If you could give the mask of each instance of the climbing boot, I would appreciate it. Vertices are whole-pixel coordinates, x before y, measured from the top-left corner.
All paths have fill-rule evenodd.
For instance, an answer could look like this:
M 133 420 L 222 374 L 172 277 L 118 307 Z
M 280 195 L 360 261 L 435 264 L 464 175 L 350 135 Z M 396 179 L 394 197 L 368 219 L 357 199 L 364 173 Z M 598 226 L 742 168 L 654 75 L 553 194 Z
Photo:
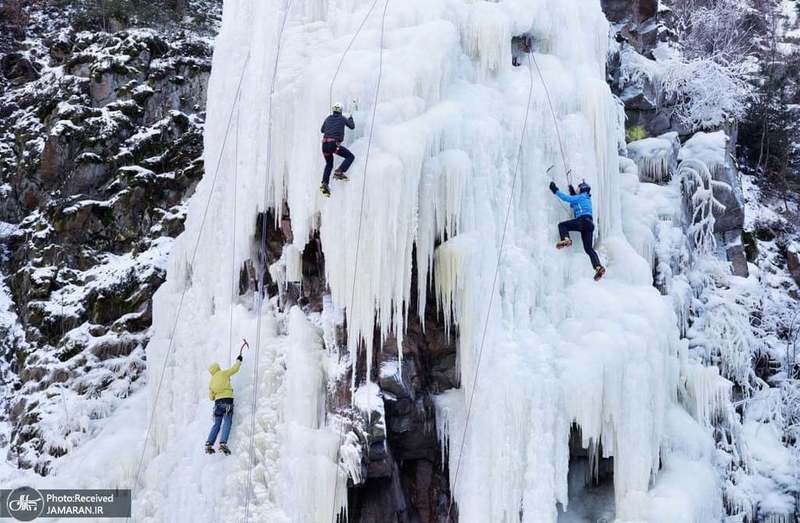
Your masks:
M 219 451 L 226 456 L 231 454 L 231 452 L 229 448 L 226 443 L 220 443 L 219 446 Z
M 213 454 L 216 452 L 215 451 L 211 443 L 206 442 L 205 446 L 205 450 L 206 454 Z
M 562 249 L 567 247 L 571 247 L 573 242 L 570 238 L 565 238 L 567 239 L 563 239 L 558 242 L 557 241 L 556 248 L 558 249 Z
M 324 197 L 330 197 L 330 192 L 328 184 L 323 183 L 322 185 L 321 183 L 320 190 Z
M 603 277 L 606 272 L 606 269 L 602 266 L 598 266 L 595 270 L 594 281 L 598 281 Z
M 349 179 L 345 174 L 344 172 L 338 169 L 333 174 L 334 179 L 345 181 L 349 181 Z

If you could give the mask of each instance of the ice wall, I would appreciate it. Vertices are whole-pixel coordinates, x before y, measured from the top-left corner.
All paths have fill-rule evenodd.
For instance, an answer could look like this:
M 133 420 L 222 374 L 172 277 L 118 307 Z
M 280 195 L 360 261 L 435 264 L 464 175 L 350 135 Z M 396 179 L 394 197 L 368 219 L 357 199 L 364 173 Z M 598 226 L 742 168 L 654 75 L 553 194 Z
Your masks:
M 346 498 L 346 481 L 336 481 L 339 434 L 326 420 L 325 403 L 329 364 L 322 340 L 321 317 L 308 318 L 298 310 L 278 314 L 269 302 L 258 308 L 252 297 L 238 298 L 238 271 L 244 261 L 252 257 L 257 212 L 263 209 L 267 191 L 265 161 L 267 156 L 266 119 L 273 82 L 277 47 L 286 9 L 281 2 L 227 1 L 215 50 L 208 98 L 204 156 L 206 173 L 190 202 L 185 232 L 178 238 L 170 263 L 168 280 L 154 298 L 154 334 L 147 350 L 150 375 L 148 410 L 149 437 L 134 495 L 135 521 L 331 521 Z M 215 360 L 225 367 L 233 363 L 243 337 L 249 340 L 241 372 L 233 378 L 236 400 L 230 457 L 204 455 L 201 450 L 211 423 L 211 403 L 207 400 L 208 365 Z M 300 3 L 286 19 L 286 32 L 299 31 Z M 295 65 L 286 55 L 280 63 L 290 71 Z M 276 119 L 276 135 L 288 132 Z
M 461 521 L 556 521 L 558 504 L 568 505 L 569 425 L 579 423 L 585 446 L 601 443 L 606 455 L 613 455 L 617 517 L 622 520 L 646 519 L 651 504 L 647 492 L 658 468 L 667 412 L 677 399 L 679 333 L 671 302 L 652 287 L 653 236 L 626 224 L 638 218 L 622 205 L 623 188 L 617 152 L 621 113 L 604 80 L 608 26 L 596 0 L 518 0 L 499 3 L 446 0 L 377 1 L 361 32 L 354 36 L 373 1 L 227 0 L 210 82 L 205 156 L 207 173 L 191 202 L 186 230 L 177 242 L 167 282 L 157 294 L 154 307 L 155 335 L 148 349 L 153 427 L 136 507 L 148 518 L 161 521 L 167 509 L 192 510 L 199 520 L 242 519 L 245 508 L 261 520 L 324 521 L 343 503 L 344 479 L 335 480 L 336 431 L 324 421 L 325 354 L 316 331 L 297 310 L 286 319 L 267 306 L 256 319 L 253 305 L 233 298 L 234 269 L 250 256 L 255 214 L 266 206 L 290 209 L 294 242 L 273 272 L 291 278 L 310 233 L 320 231 L 332 307 L 346 310 L 352 360 L 360 339 L 371 352 L 374 320 L 379 321 L 379 337 L 402 336 L 410 302 L 412 262 L 417 261 L 420 296 L 434 281 L 439 304 L 458 334 L 462 387 L 439 398 L 439 430 L 449 442 L 450 479 Z M 568 164 L 575 180 L 592 183 L 599 247 L 610 274 L 599 284 L 591 280 L 592 268 L 578 245 L 569 252 L 555 251 L 556 224 L 570 214 L 547 190 L 549 166 L 558 185 L 567 186 L 556 131 L 538 70 L 511 67 L 510 37 L 527 31 L 533 36 L 536 62 L 549 89 Z M 231 361 L 239 337 L 253 339 L 258 321 L 263 322 L 262 342 L 249 353 L 239 378 L 233 457 L 223 461 L 199 455 L 209 407 L 205 399 L 206 367 L 211 360 Z M 318 191 L 322 168 L 319 128 L 333 96 L 353 112 L 357 127 L 346 142 L 357 158 L 347 183 L 333 181 L 330 200 Z M 190 478 L 190 487 L 163 495 L 165 482 Z M 366 154 L 372 108 L 377 109 L 368 165 Z M 255 428 L 253 469 L 249 450 L 250 424 Z M 378 62 L 382 59 L 383 76 L 376 100 Z M 474 396 L 469 423 L 465 424 L 465 407 Z M 337 64 L 352 40 L 334 85 Z M 381 14 L 386 12 L 381 58 Z M 491 285 L 500 258 L 498 285 Z

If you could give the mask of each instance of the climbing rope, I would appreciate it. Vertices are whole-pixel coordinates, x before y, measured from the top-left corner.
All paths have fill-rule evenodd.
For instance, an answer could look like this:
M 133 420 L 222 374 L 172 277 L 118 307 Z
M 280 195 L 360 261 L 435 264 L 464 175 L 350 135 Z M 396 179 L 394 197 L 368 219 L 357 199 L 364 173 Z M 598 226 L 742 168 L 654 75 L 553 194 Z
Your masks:
M 245 522 L 249 521 L 250 513 L 250 500 L 252 485 L 252 470 L 254 465 L 255 455 L 254 439 L 255 433 L 255 424 L 258 396 L 258 385 L 259 361 L 262 326 L 262 313 L 265 290 L 265 275 L 266 267 L 265 265 L 259 273 L 258 295 L 256 305 L 257 322 L 256 333 L 256 343 L 252 383 L 253 391 L 251 405 L 251 418 L 249 440 L 249 459 L 247 481 L 245 492 Z M 268 99 L 269 103 L 267 119 L 267 170 L 264 185 L 264 210 L 261 221 L 261 241 L 260 252 L 262 261 L 266 266 L 267 254 L 267 223 L 268 193 L 271 171 L 273 100 L 277 77 L 278 67 L 284 32 L 293 0 L 286 0 L 278 37 L 269 95 Z
M 331 81 L 329 91 L 329 109 L 333 104 L 333 87 L 343 64 L 345 58 L 349 52 L 355 40 L 360 33 L 369 17 L 377 4 L 378 0 L 374 0 L 359 26 L 343 52 Z
M 533 91 L 533 73 L 530 64 L 530 53 L 529 60 L 530 83 L 525 115 L 514 169 L 512 177 L 512 184 L 508 199 L 506 212 L 491 290 L 478 353 L 471 392 L 466 414 L 464 428 L 461 440 L 456 469 L 451 490 L 451 494 L 447 514 L 447 520 L 449 521 L 462 462 L 463 453 L 465 446 L 466 436 L 478 381 L 480 367 L 489 320 L 494 301 L 494 295 L 500 270 L 500 265 L 510 217 L 518 173 L 528 122 Z
M 365 200 L 367 171 L 373 137 L 375 120 L 382 78 L 385 25 L 386 16 L 388 11 L 389 0 L 386 0 L 382 16 L 380 30 L 380 40 L 378 70 L 372 111 L 362 176 L 361 194 L 355 254 L 355 260 L 353 266 L 353 273 L 350 304 L 353 310 L 348 310 L 348 317 L 352 318 L 355 307 L 355 300 L 356 278 L 358 266 Z M 331 513 L 334 523 L 338 515 L 336 511 L 336 493 L 338 489 L 339 475 L 339 465 L 340 453 L 343 436 L 343 425 L 340 423 L 339 438 L 335 462 L 336 464 L 335 481 L 333 493 Z M 378 1 L 374 1 L 367 16 Z M 366 16 L 358 30 L 360 31 L 366 20 Z M 353 368 L 353 381 L 355 378 L 355 368 Z M 339 64 L 343 62 L 344 54 Z M 355 39 L 355 35 L 350 43 Z
M 232 240 L 231 261 L 231 279 L 229 313 L 228 346 L 228 367 L 232 364 L 232 355 L 233 333 L 232 334 L 234 300 L 236 296 L 236 238 L 237 206 L 238 166 L 239 132 L 240 128 L 241 98 L 241 93 L 235 102 L 237 107 L 236 116 L 236 124 L 234 146 L 234 164 L 232 214 L 233 214 L 231 236 Z
M 228 120 L 226 129 L 209 190 L 198 233 L 192 252 L 189 265 L 194 266 L 195 261 L 206 222 L 210 205 L 214 192 L 231 127 L 246 70 L 250 59 L 250 52 L 248 51 L 237 86 L 237 90 Z M 166 372 L 167 364 L 174 346 L 174 340 L 177 327 L 181 314 L 186 294 L 190 286 L 184 285 L 177 308 L 174 322 L 170 331 L 170 339 L 157 385 L 153 405 L 153 410 L 155 413 Z M 132 489 L 132 496 L 138 484 L 149 438 L 151 433 L 155 416 L 151 415 L 147 427 L 140 457 L 136 468 L 136 472 Z M 130 520 L 129 516 L 126 521 Z
M 571 172 L 567 165 L 566 157 L 558 122 L 554 109 L 547 85 L 533 53 L 529 53 L 529 63 L 532 60 L 542 84 L 551 114 L 559 146 L 562 161 L 566 178 L 569 185 L 572 185 Z

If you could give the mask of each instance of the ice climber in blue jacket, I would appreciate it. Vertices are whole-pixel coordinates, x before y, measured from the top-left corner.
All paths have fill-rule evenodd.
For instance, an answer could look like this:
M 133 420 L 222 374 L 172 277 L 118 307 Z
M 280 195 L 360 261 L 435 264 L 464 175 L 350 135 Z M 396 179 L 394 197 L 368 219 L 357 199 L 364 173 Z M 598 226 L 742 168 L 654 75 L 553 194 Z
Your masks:
M 569 195 L 561 192 L 555 183 L 551 181 L 549 188 L 558 198 L 568 203 L 573 211 L 575 218 L 558 224 L 560 240 L 556 245 L 559 250 L 573 245 L 568 233 L 572 231 L 580 232 L 584 250 L 589 257 L 595 272 L 594 280 L 599 280 L 605 274 L 606 270 L 601 264 L 597 253 L 592 246 L 594 227 L 592 214 L 591 187 L 585 182 L 579 184 L 577 194 L 572 185 L 569 185 Z

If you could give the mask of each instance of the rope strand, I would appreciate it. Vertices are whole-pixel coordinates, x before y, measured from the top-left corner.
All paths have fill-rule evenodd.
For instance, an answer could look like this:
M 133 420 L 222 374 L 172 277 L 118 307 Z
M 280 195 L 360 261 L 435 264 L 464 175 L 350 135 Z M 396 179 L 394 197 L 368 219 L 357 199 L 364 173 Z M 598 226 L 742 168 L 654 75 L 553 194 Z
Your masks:
M 239 80 L 236 93 L 227 124 L 226 129 L 209 190 L 198 233 L 192 252 L 189 265 L 193 267 L 195 262 L 203 232 L 206 224 L 208 213 L 221 166 L 223 156 L 227 143 L 239 94 L 251 55 L 248 51 Z M 166 373 L 166 367 L 173 349 L 175 335 L 183 307 L 185 297 L 190 285 L 185 285 L 181 293 L 174 321 L 170 333 L 170 339 L 157 385 L 153 406 L 153 411 L 155 412 Z M 155 417 L 151 415 L 146 431 L 141 454 L 137 465 L 132 488 L 132 498 L 138 484 L 146 450 Z M 130 520 L 129 516 L 126 521 Z
M 494 297 L 502 259 L 503 250 L 508 228 L 521 158 L 529 116 L 533 90 L 533 73 L 530 67 L 530 54 L 529 57 L 530 84 L 524 120 L 512 179 L 512 183 L 508 199 L 505 218 L 497 258 L 487 310 L 480 342 L 471 392 L 466 414 L 464 428 L 461 440 L 456 469 L 451 489 L 451 493 L 447 514 L 447 520 L 449 521 L 454 502 L 456 488 L 459 477 L 466 440 L 466 436 L 477 386 L 481 362 L 489 320 L 494 301 Z
M 367 20 L 371 14 L 378 1 L 379 0 L 374 0 L 366 14 L 362 20 L 356 32 L 350 40 L 337 65 L 337 67 L 331 81 L 329 91 L 329 107 L 333 106 L 333 88 L 346 56 L 349 52 L 355 40 L 358 36 L 363 28 Z
M 267 169 L 264 186 L 264 211 L 261 222 L 262 231 L 260 251 L 262 263 L 265 265 L 259 273 L 259 281 L 256 308 L 257 321 L 253 376 L 252 384 L 253 388 L 249 440 L 249 456 L 247 482 L 245 492 L 245 522 L 249 521 L 250 513 L 250 499 L 252 487 L 252 471 L 255 459 L 254 437 L 255 433 L 255 421 L 257 408 L 259 363 L 262 325 L 262 312 L 265 289 L 264 284 L 264 275 L 266 270 L 267 252 L 267 224 L 268 192 L 270 180 L 272 153 L 272 134 L 273 100 L 284 31 L 293 0 L 287 0 L 279 30 L 269 95 L 268 99 L 269 103 L 267 121 Z
M 239 136 L 240 123 L 241 101 L 241 94 L 236 101 L 237 106 L 234 156 L 233 200 L 232 205 L 233 217 L 231 238 L 232 236 L 231 267 L 231 280 L 229 312 L 228 347 L 228 365 L 232 365 L 232 353 L 233 337 L 232 333 L 234 300 L 236 296 L 236 276 L 235 272 L 236 262 L 236 233 L 237 211 L 238 160 Z
M 386 0 L 381 21 L 378 72 L 368 138 L 362 177 L 361 195 L 357 236 L 350 302 L 351 310 L 347 310 L 348 317 L 352 318 L 355 308 L 355 299 L 356 279 L 358 266 L 366 190 L 366 182 L 368 165 L 373 137 L 375 121 L 383 70 L 383 58 L 385 27 L 385 21 L 388 10 L 389 0 Z M 337 467 L 334 486 L 331 512 L 335 522 L 338 515 L 335 511 L 336 497 L 339 480 L 339 463 L 341 446 L 343 435 L 343 428 L 340 424 L 339 441 L 335 462 Z M 353 384 L 355 379 L 355 367 L 353 373 Z M 341 66 L 344 56 L 340 62 Z
M 571 171 L 567 165 L 565 152 L 557 119 L 547 85 L 534 55 L 531 53 L 529 56 L 529 62 L 532 61 L 536 69 L 542 84 L 554 124 L 554 128 L 556 133 L 565 174 L 568 184 L 572 186 Z

